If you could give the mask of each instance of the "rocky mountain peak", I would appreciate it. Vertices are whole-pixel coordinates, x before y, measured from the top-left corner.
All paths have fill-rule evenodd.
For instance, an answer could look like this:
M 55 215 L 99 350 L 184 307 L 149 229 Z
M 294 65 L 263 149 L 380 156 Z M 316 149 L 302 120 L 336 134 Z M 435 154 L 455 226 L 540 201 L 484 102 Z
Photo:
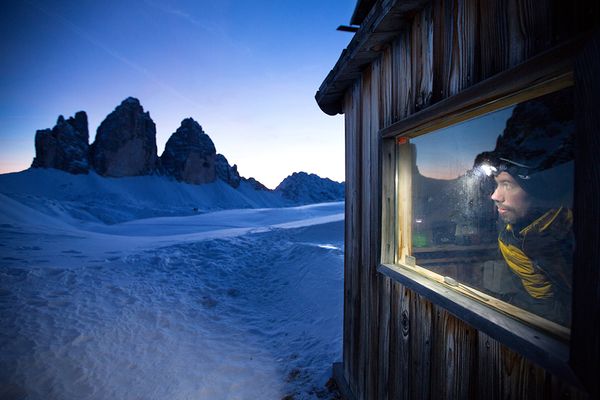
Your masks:
M 129 96 L 131 97 L 127 97 L 126 99 L 122 101 L 121 105 L 130 104 L 134 106 L 139 106 L 141 107 L 140 101 L 136 98 Z
M 217 177 L 227 183 L 234 188 L 239 187 L 241 180 L 240 176 L 237 169 L 237 165 L 230 166 L 226 158 L 221 154 L 217 154 L 215 160 L 215 165 Z
M 90 157 L 94 168 L 100 175 L 116 177 L 144 175 L 153 173 L 158 166 L 156 139 L 156 127 L 148 112 L 144 112 L 143 108 L 138 100 L 132 97 L 128 97 L 101 123 L 97 131 L 96 138 L 90 149 Z
M 309 174 L 305 172 L 296 172 L 285 178 L 277 187 L 275 191 L 281 193 L 282 197 L 298 203 L 312 203 L 344 200 L 345 191 L 345 187 L 344 183 L 335 182 L 327 178 L 322 178 L 315 174 Z
M 216 151 L 214 144 L 208 135 L 203 131 L 201 126 L 196 121 L 191 118 L 186 118 L 182 122 L 179 128 L 172 135 L 167 142 L 163 153 L 160 157 L 163 171 L 168 175 L 172 176 L 181 181 L 194 184 L 207 183 L 215 181 L 216 177 L 215 165 Z
M 88 152 L 88 146 L 89 137 L 87 116 L 85 112 L 80 111 L 66 121 L 62 115 L 58 117 L 56 125 L 51 129 L 37 130 L 35 138 L 35 143 L 36 155 L 32 163 L 32 168 L 53 168 L 76 174 L 87 173 L 89 169 Z
M 231 166 L 224 155 L 216 153 L 215 145 L 199 123 L 192 118 L 185 118 L 166 143 L 165 150 L 160 158 L 157 156 L 156 135 L 156 127 L 148 112 L 144 110 L 139 100 L 133 97 L 128 97 L 121 102 L 102 122 L 98 128 L 94 144 L 88 145 L 89 137 L 87 114 L 81 110 L 67 120 L 60 114 L 54 128 L 41 130 L 36 133 L 36 155 L 32 164 L 32 168 L 57 168 L 73 173 L 87 173 L 90 168 L 102 176 L 119 177 L 148 175 L 159 172 L 183 182 L 195 184 L 209 183 L 219 179 L 237 189 L 242 182 L 247 182 L 256 190 L 271 191 L 253 178 L 246 179 L 240 176 L 236 165 Z

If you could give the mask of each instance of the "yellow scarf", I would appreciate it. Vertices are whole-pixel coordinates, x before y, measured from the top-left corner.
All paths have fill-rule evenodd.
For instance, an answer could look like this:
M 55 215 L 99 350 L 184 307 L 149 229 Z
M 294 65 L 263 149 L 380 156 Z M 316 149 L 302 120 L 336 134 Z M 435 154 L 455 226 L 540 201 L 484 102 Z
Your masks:
M 532 260 L 526 256 L 524 252 L 517 247 L 511 244 L 506 245 L 498 238 L 499 248 L 506 262 L 511 269 L 521 280 L 524 287 L 531 296 L 538 299 L 542 299 L 552 297 L 553 293 L 552 289 L 552 285 L 542 273 L 535 271 Z
M 554 296 L 552 284 L 548 279 L 541 271 L 537 271 L 532 260 L 519 248 L 512 244 L 505 244 L 499 236 L 498 241 L 499 248 L 506 262 L 511 269 L 521 280 L 524 287 L 531 296 L 537 299 L 545 299 Z M 551 210 L 546 213 L 519 232 L 520 235 L 524 236 L 531 232 L 542 232 L 548 228 L 561 212 L 563 208 L 556 210 Z M 512 226 L 508 223 L 505 229 L 512 234 Z M 573 218 L 569 211 L 568 217 Z

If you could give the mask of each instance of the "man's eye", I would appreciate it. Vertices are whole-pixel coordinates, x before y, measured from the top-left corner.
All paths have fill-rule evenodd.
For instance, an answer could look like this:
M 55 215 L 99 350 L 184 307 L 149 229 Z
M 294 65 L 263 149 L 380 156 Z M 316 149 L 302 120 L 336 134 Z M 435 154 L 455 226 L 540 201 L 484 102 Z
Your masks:
M 512 185 L 508 182 L 503 182 L 502 185 L 503 189 L 507 190 L 511 190 L 512 189 Z

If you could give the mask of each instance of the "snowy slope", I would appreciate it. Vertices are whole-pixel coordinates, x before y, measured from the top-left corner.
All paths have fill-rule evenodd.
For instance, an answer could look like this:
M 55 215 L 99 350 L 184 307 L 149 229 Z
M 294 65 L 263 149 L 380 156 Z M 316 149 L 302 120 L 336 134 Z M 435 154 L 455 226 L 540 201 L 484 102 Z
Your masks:
M 157 177 L 145 177 L 133 184 L 135 196 L 119 186 L 127 177 L 108 184 L 104 178 L 75 176 L 53 171 L 33 186 L 27 175 L 45 171 L 31 171 L 0 177 L 0 367 L 0 398 L 49 399 L 280 399 L 289 394 L 295 399 L 333 398 L 324 386 L 331 373 L 331 364 L 341 358 L 343 274 L 343 202 L 287 208 L 264 208 L 209 211 L 227 188 L 206 185 L 201 189 L 170 186 L 168 181 L 156 182 Z M 230 197 L 227 204 L 265 205 L 266 198 Z M 196 203 L 205 213 L 173 217 Z M 162 217 L 134 219 L 148 215 L 146 207 Z M 102 220 L 127 222 L 104 224 Z M 96 193 L 109 193 L 100 199 Z
M 147 176 L 116 178 L 104 178 L 92 172 L 88 175 L 74 175 L 55 169 L 29 169 L 21 172 L 0 175 L 0 193 L 53 215 L 68 216 L 70 219 L 113 223 L 142 218 L 173 215 L 191 215 L 196 213 L 221 209 L 271 207 L 278 207 L 292 204 L 276 193 L 254 190 L 249 183 L 242 182 L 240 188 L 236 189 L 219 180 L 211 184 L 194 185 L 177 182 L 163 176 Z

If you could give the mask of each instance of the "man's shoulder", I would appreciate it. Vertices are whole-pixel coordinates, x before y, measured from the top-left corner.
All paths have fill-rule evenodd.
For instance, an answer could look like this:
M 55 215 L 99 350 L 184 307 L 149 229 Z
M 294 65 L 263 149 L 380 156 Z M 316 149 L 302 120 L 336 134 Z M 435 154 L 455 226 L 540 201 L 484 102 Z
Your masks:
M 523 235 L 540 234 L 542 235 L 553 234 L 567 233 L 571 231 L 573 222 L 573 214 L 571 209 L 565 207 L 561 207 L 549 210 L 526 227 L 519 232 Z

